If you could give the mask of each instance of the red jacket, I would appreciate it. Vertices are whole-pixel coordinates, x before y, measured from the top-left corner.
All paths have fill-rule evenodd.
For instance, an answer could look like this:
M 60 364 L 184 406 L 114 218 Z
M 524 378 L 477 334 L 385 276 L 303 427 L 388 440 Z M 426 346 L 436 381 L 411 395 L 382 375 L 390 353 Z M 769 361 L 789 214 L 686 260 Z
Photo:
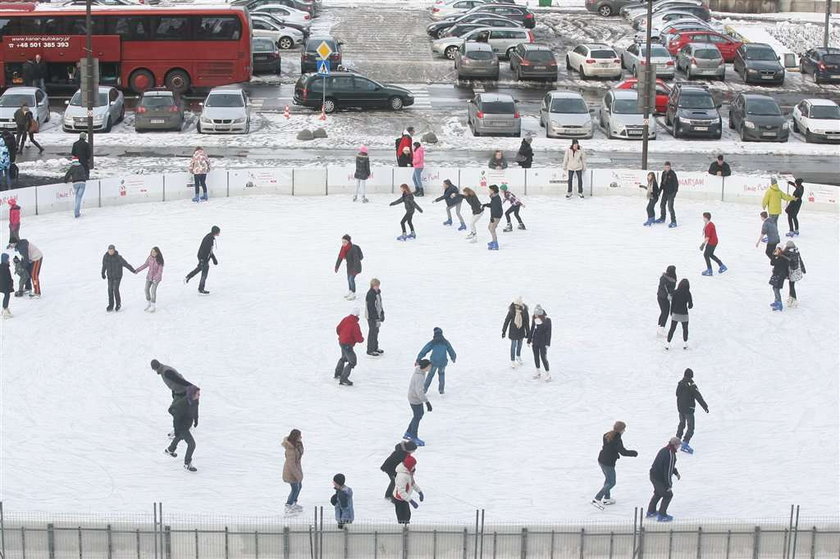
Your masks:
M 413 155 L 413 149 L 412 138 L 410 135 L 404 134 L 397 145 L 396 154 L 398 158 L 402 154 L 405 147 L 408 147 L 410 151 L 410 155 L 414 156 Z
M 336 328 L 336 332 L 338 336 L 340 344 L 353 346 L 358 343 L 362 343 L 364 340 L 359 324 L 359 317 L 351 314 L 342 319 Z
M 10 207 L 9 210 L 9 221 L 10 225 L 20 225 L 20 207 L 16 203 L 16 202 L 10 199 L 8 203 Z
M 704 226 L 704 237 L 709 239 L 707 245 L 712 246 L 718 246 L 718 238 L 716 232 L 715 224 L 711 221 Z

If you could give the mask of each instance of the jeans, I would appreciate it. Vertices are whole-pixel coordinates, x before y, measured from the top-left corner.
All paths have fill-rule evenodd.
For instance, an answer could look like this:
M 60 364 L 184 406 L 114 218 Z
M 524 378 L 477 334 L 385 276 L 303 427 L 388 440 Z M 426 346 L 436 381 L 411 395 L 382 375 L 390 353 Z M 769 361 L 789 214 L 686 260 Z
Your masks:
M 196 268 L 189 273 L 186 277 L 187 281 L 196 275 L 200 272 L 201 274 L 199 285 L 199 291 L 204 291 L 205 287 L 205 284 L 209 270 L 209 261 L 205 259 L 200 259 Z
M 668 335 L 667 340 L 670 343 L 676 330 L 678 322 L 673 320 L 672 320 Z M 683 340 L 687 342 L 688 334 L 688 321 L 679 323 L 682 324 Z
M 412 178 L 415 189 L 420 191 L 422 193 L 423 190 L 422 177 L 423 168 L 421 167 L 419 168 L 414 168 Z
M 187 452 L 184 459 L 184 464 L 190 464 L 196 445 L 196 443 L 190 431 L 191 423 L 176 425 L 174 432 L 175 436 L 168 448 L 169 452 L 174 452 L 177 448 L 179 442 L 183 440 L 187 443 Z
M 715 261 L 719 266 L 723 266 L 722 260 L 713 255 L 717 245 L 710 245 L 706 244 L 703 255 L 706 263 L 707 269 L 711 270 L 711 260 Z
M 674 202 L 676 193 L 663 193 L 661 197 L 660 206 L 660 220 L 664 221 L 665 218 L 666 204 L 670 215 L 671 222 L 676 222 L 676 218 L 674 208 Z
M 576 173 L 578 181 L 578 193 L 582 195 L 582 170 L 568 170 L 568 188 L 567 193 L 571 194 L 573 190 L 573 179 Z
M 108 308 L 110 309 L 114 308 L 116 302 L 117 307 L 121 306 L 121 298 L 119 290 L 120 283 L 122 278 L 113 278 L 109 277 L 107 281 L 108 293 Z
M 376 352 L 379 348 L 378 340 L 379 330 L 378 320 L 372 319 L 368 319 L 368 323 L 369 329 L 367 341 L 367 352 L 368 354 Z
M 464 220 L 461 214 L 461 206 L 462 202 L 460 201 L 453 206 L 446 206 L 447 216 L 449 221 L 453 220 L 452 219 L 452 209 L 454 208 L 458 219 L 461 224 L 465 224 Z
M 408 224 L 411 232 L 414 232 L 414 229 L 412 221 L 414 213 L 414 209 L 409 211 L 407 211 L 400 222 L 401 229 L 403 234 L 407 233 L 406 232 L 406 224 Z
M 340 344 L 341 356 L 337 363 L 334 374 L 334 378 L 339 378 L 344 381 L 348 380 L 353 368 L 357 365 L 357 358 L 352 345 Z
M 356 291 L 355 276 L 354 274 L 348 274 L 347 276 L 348 286 L 349 290 L 353 293 L 357 292 Z
M 510 216 L 512 213 L 520 225 L 525 225 L 519 215 L 519 210 L 520 212 L 521 205 L 512 205 L 504 214 L 508 224 L 512 223 L 511 222 Z
M 364 200 L 366 189 L 366 179 L 356 179 L 356 186 L 355 195 L 356 197 L 361 196 Z
M 480 220 L 483 215 L 483 212 L 478 214 L 473 214 L 470 226 L 471 233 L 474 235 L 476 234 L 476 223 Z
M 500 221 L 500 218 L 491 218 L 490 222 L 488 225 L 488 230 L 491 234 L 492 242 L 497 243 L 497 239 L 496 230 L 498 225 Z
M 440 366 L 433 364 L 426 378 L 424 385 L 424 388 L 427 392 L 437 372 L 438 375 L 439 385 L 438 384 L 439 393 L 443 394 L 445 387 L 445 371 L 446 365 Z
M 774 286 L 772 289 L 774 294 L 774 299 L 776 303 L 781 303 L 782 299 L 781 298 L 781 293 L 780 288 Z
M 695 418 L 694 417 L 694 410 L 686 412 L 679 412 L 679 422 L 676 434 L 676 438 L 682 438 L 683 442 L 688 444 L 694 433 Z M 685 432 L 685 437 L 683 437 L 683 432 L 687 424 L 687 429 Z
M 660 515 L 667 515 L 667 509 L 673 497 L 673 494 L 671 488 L 661 481 L 654 479 L 652 475 L 650 478 L 654 488 L 654 494 L 650 501 L 647 512 L 649 514 L 653 514 L 657 512 L 657 504 L 661 503 L 658 511 Z
M 540 363 L 542 360 L 542 365 L 546 372 L 549 372 L 549 364 L 547 360 L 547 346 L 534 344 L 532 347 L 535 363 L 536 369 L 539 370 L 540 368 Z
M 609 499 L 611 490 L 616 484 L 616 474 L 615 467 L 605 465 L 599 462 L 599 465 L 605 477 L 605 480 L 602 489 L 598 491 L 595 497 L 595 500 L 600 500 L 603 498 Z
M 653 220 L 655 217 L 655 210 L 657 199 L 655 198 L 650 198 L 646 207 L 647 218 Z
M 81 207 L 86 187 L 86 182 L 78 182 L 73 184 L 75 195 L 74 216 L 78 218 L 80 214 Z
M 145 285 L 145 294 L 147 302 L 156 303 L 156 293 L 159 282 L 154 282 L 150 280 L 146 280 Z
M 419 424 L 424 414 L 424 404 L 410 404 L 411 410 L 412 408 L 413 415 L 406 432 L 410 437 L 417 438 L 418 436 Z
M 201 188 L 205 197 L 207 197 L 206 173 L 202 173 L 200 174 L 194 174 L 194 186 L 195 196 L 198 197 L 199 195 L 199 188 Z
M 670 313 L 670 301 L 666 298 L 657 297 L 658 302 L 660 310 L 660 314 L 658 320 L 658 326 L 662 328 L 666 327 L 667 319 Z
M 520 356 L 523 343 L 524 339 L 519 339 L 517 340 L 511 339 L 510 354 L 510 360 L 514 362 L 515 358 Z M 527 320 L 527 317 L 524 319 Z
M 302 482 L 290 482 L 289 484 L 291 488 L 290 493 L 287 499 L 286 506 L 296 504 L 300 493 L 302 488 Z

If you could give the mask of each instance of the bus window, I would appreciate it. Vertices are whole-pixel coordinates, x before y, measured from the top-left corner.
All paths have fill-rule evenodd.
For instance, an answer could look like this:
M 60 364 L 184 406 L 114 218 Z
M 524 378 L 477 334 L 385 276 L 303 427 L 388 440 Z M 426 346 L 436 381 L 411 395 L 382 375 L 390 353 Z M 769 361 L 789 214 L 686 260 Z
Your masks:
M 5 36 L 3 35 L 9 34 L 9 26 L 10 20 L 8 19 L 0 19 L 0 37 Z
M 241 23 L 236 17 L 217 17 L 209 16 L 207 17 L 200 17 L 195 30 L 195 40 L 238 40 L 241 35 Z
M 108 34 L 113 34 L 120 35 L 123 40 L 132 41 L 144 40 L 148 39 L 148 25 L 147 18 L 143 16 L 118 16 L 110 20 L 107 26 Z
M 190 40 L 189 19 L 185 16 L 171 16 L 167 17 L 158 17 L 152 18 L 152 40 L 158 40 L 174 41 L 179 40 Z
M 41 20 L 41 34 L 48 35 L 59 35 L 63 33 L 62 26 L 62 19 L 52 17 L 48 17 Z

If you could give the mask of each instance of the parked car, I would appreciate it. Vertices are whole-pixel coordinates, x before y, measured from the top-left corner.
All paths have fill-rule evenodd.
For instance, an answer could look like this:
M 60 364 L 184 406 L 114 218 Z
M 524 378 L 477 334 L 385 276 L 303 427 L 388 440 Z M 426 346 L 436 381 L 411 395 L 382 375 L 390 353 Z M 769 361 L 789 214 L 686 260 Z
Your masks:
M 513 20 L 500 16 L 483 13 L 475 13 L 458 16 L 456 19 L 448 19 L 430 24 L 427 28 L 427 32 L 433 39 L 441 38 L 449 29 L 458 24 L 462 24 L 473 23 L 488 27 L 517 27 L 521 25 Z
M 651 44 L 651 57 L 650 62 L 656 67 L 656 75 L 665 79 L 673 78 L 675 73 L 675 64 L 673 59 L 670 54 L 664 46 Z M 646 48 L 644 44 L 640 45 L 634 43 L 624 50 L 621 57 L 621 66 L 628 69 L 633 76 L 638 76 L 638 70 L 646 64 Z
M 685 32 L 708 31 L 714 31 L 705 21 L 696 20 L 674 22 L 670 22 L 662 27 L 658 34 L 657 40 L 664 45 L 668 45 L 670 41 L 676 39 L 680 34 Z
M 689 43 L 681 48 L 677 56 L 676 65 L 677 69 L 684 72 L 688 80 L 702 76 L 714 76 L 721 80 L 725 79 L 725 62 L 719 49 L 714 45 L 710 43 Z
M 259 11 L 275 15 L 283 20 L 307 26 L 311 26 L 311 17 L 309 13 L 282 5 L 273 3 L 268 4 L 263 4 L 259 7 Z
M 251 17 L 253 36 L 272 39 L 280 49 L 287 50 L 303 43 L 304 38 L 303 33 L 295 29 L 278 24 L 273 21 L 261 16 L 252 14 Z
M 282 5 L 306 12 L 314 17 L 318 11 L 319 4 L 310 0 L 233 0 L 230 5 L 244 6 L 252 13 L 259 10 L 260 7 L 267 4 L 277 4 Z
M 705 136 L 717 139 L 721 139 L 722 129 L 722 120 L 718 110 L 720 106 L 706 87 L 701 85 L 687 84 L 676 84 L 670 93 L 665 119 L 667 124 L 673 127 L 673 135 L 675 139 L 686 135 Z
M 499 61 L 491 46 L 487 43 L 475 42 L 464 42 L 456 53 L 455 64 L 458 79 L 471 78 L 489 78 L 493 80 L 499 80 Z
M 737 49 L 733 63 L 733 68 L 744 80 L 747 84 L 754 82 L 780 85 L 784 83 L 785 75 L 785 70 L 780 62 L 780 58 L 769 44 L 762 43 L 744 43 Z
M 109 132 L 113 125 L 123 120 L 125 112 L 125 106 L 123 93 L 115 87 L 107 86 L 99 86 L 93 110 L 93 129 L 98 131 Z M 81 90 L 77 90 L 69 101 L 65 102 L 67 106 L 63 115 L 62 128 L 65 132 L 84 131 L 88 129 L 87 107 L 82 105 L 82 97 Z
M 501 28 L 522 27 L 519 23 L 513 21 L 506 18 L 494 16 L 488 16 L 483 18 L 478 18 L 472 22 L 464 23 L 457 23 L 442 32 L 441 37 L 462 36 L 472 30 L 485 27 L 497 27 Z
M 685 9 L 674 9 L 660 12 L 652 18 L 652 31 L 665 26 L 668 23 L 680 21 L 708 21 L 708 19 L 704 19 Z M 645 31 L 647 23 L 646 13 L 642 16 L 633 20 L 633 28 L 640 31 Z
M 764 95 L 740 93 L 732 102 L 729 109 L 729 127 L 737 131 L 742 141 L 776 141 L 787 142 L 789 135 L 789 125 L 778 104 L 772 97 Z
M 141 93 L 135 109 L 134 127 L 136 132 L 142 132 L 154 130 L 181 130 L 185 119 L 184 103 L 181 97 L 170 90 L 159 88 L 152 88 Z
M 566 69 L 579 71 L 581 78 L 597 77 L 620 78 L 622 72 L 620 58 L 613 48 L 605 44 L 595 43 L 578 45 L 566 55 Z
M 823 141 L 828 142 L 840 142 L 840 107 L 833 101 L 826 99 L 805 99 L 796 105 L 793 111 L 793 131 L 804 134 L 806 141 L 810 143 Z
M 684 46 L 689 43 L 710 43 L 715 45 L 720 51 L 724 61 L 730 62 L 734 59 L 736 51 L 743 43 L 728 36 L 714 31 L 687 31 L 680 33 L 668 42 L 666 46 L 671 54 L 674 55 Z
M 474 8 L 466 14 L 477 13 L 482 13 L 491 14 L 508 18 L 516 21 L 528 29 L 534 28 L 535 24 L 535 15 L 526 7 L 517 5 L 488 3 Z
M 509 58 L 510 53 L 518 43 L 534 43 L 534 36 L 532 31 L 518 27 L 516 28 L 482 28 L 474 30 L 461 37 L 446 37 L 433 41 L 431 47 L 433 53 L 453 60 L 462 43 L 471 41 L 486 42 L 492 47 L 497 56 Z
M 442 34 L 441 38 L 448 37 L 460 37 L 476 29 L 488 27 L 487 25 L 474 23 L 463 23 L 454 25 L 449 28 Z
M 668 99 L 670 95 L 671 89 L 663 80 L 657 78 L 655 88 L 656 88 L 655 111 L 656 114 L 665 114 L 667 109 Z M 634 77 L 626 79 L 616 84 L 613 88 L 617 90 L 628 89 L 636 90 L 638 87 L 638 79 Z
M 279 48 L 275 42 L 269 38 L 255 37 L 252 40 L 252 74 L 265 73 L 279 74 L 281 71 L 281 57 Z
M 310 36 L 310 25 L 308 22 L 304 25 L 296 23 L 292 23 L 283 19 L 276 14 L 272 14 L 267 12 L 262 12 L 256 11 L 251 13 L 252 16 L 259 16 L 273 22 L 278 25 L 297 30 L 303 35 L 304 41 Z
M 389 108 L 393 110 L 399 110 L 414 103 L 414 97 L 408 89 L 392 85 L 382 84 L 355 73 L 342 71 L 343 72 L 332 72 L 326 77 L 315 74 L 303 74 L 295 84 L 293 100 L 295 104 L 316 108 L 323 107 L 324 112 L 331 113 L 340 108 L 348 107 L 361 108 Z
M 635 0 L 586 0 L 585 5 L 586 9 L 591 12 L 595 12 L 604 17 L 618 15 L 620 9 L 627 5 L 635 2 Z
M 6 89 L 0 97 L 0 128 L 4 129 L 15 130 L 16 126 L 14 118 L 14 113 L 21 108 L 22 104 L 26 103 L 35 118 L 37 118 L 39 125 L 49 121 L 50 117 L 49 106 L 49 99 L 46 93 L 41 89 L 34 87 L 17 86 Z
M 521 132 L 521 120 L 516 101 L 508 94 L 480 93 L 468 101 L 468 125 L 474 136 L 488 135 L 493 136 L 507 135 L 520 136 Z
M 576 138 L 593 138 L 593 126 L 589 110 L 583 98 L 579 93 L 564 91 L 551 91 L 544 96 L 540 108 L 540 126 L 546 128 L 546 137 L 557 138 L 565 137 Z
M 679 9 L 703 5 L 702 0 L 662 0 L 658 2 L 655 2 L 652 8 L 652 13 L 657 14 L 668 10 Z M 626 5 L 621 8 L 620 12 L 622 16 L 632 21 L 641 14 L 646 14 L 647 10 L 647 2 L 644 1 Z
M 243 133 L 247 134 L 250 130 L 250 106 L 246 95 L 243 89 L 237 86 L 222 86 L 211 89 L 202 105 L 202 110 L 197 127 L 197 133 Z
M 510 54 L 510 67 L 517 80 L 521 80 L 525 78 L 542 79 L 549 81 L 556 81 L 558 76 L 558 67 L 554 54 L 548 45 L 525 43 L 519 43 Z
M 643 114 L 639 107 L 637 90 L 610 90 L 605 95 L 602 101 L 599 114 L 599 122 L 609 138 L 634 139 L 643 139 L 644 121 Z M 655 119 L 649 119 L 648 139 L 656 139 L 656 128 Z
M 461 15 L 476 7 L 480 6 L 486 3 L 486 0 L 455 0 L 450 2 L 436 5 L 431 8 L 431 18 L 436 21 L 438 21 L 453 16 Z
M 803 76 L 807 74 L 813 74 L 816 84 L 840 81 L 840 48 L 834 47 L 819 47 L 808 50 L 800 56 L 800 70 Z
M 301 73 L 315 72 L 317 69 L 317 62 L 320 58 L 317 52 L 317 48 L 325 41 L 332 51 L 332 53 L 329 58 L 331 70 L 333 70 L 342 63 L 343 58 L 342 47 L 344 43 L 331 36 L 325 35 L 310 37 L 306 42 L 300 56 L 301 69 Z

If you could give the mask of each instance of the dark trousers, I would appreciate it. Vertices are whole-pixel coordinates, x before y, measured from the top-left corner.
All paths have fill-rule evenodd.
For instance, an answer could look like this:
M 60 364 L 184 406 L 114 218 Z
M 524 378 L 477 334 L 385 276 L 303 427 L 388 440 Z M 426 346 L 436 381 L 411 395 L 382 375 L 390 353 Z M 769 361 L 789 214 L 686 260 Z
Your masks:
M 695 418 L 694 417 L 694 410 L 686 412 L 679 412 L 679 423 L 676 435 L 678 438 L 682 438 L 683 442 L 689 443 L 694 433 Z M 685 437 L 683 437 L 683 432 L 686 427 L 687 424 L 687 430 L 685 430 Z
M 788 280 L 789 286 L 789 295 L 791 298 L 796 299 L 797 297 L 795 287 L 795 282 Z
M 20 223 L 12 225 L 11 223 L 9 226 L 9 232 L 10 230 L 9 239 L 9 244 L 15 243 L 20 239 L 19 234 L 20 227 Z
M 666 298 L 657 297 L 658 302 L 660 310 L 660 314 L 658 320 L 658 326 L 662 328 L 666 327 L 667 319 L 670 313 L 670 301 Z
M 334 378 L 339 378 L 342 380 L 348 380 L 352 370 L 357 365 L 357 358 L 352 345 L 340 344 L 341 356 L 337 363 L 335 370 Z
M 568 170 L 568 187 L 567 191 L 570 195 L 573 190 L 573 179 L 575 175 L 577 175 L 578 183 L 578 193 L 582 195 L 582 170 Z
M 676 222 L 676 218 L 674 208 L 674 202 L 676 193 L 663 193 L 661 197 L 660 206 L 660 220 L 665 220 L 666 204 L 670 215 L 671 222 Z
M 389 479 L 389 484 L 385 494 L 385 499 L 393 499 L 393 494 L 395 487 L 395 475 L 388 473 Z
M 798 214 L 800 210 L 801 206 L 801 202 L 797 203 L 792 203 L 787 207 L 786 211 L 788 215 L 788 222 L 790 231 L 799 231 L 799 227 Z
M 397 499 L 393 499 L 394 504 L 398 523 L 405 524 L 409 524 L 411 517 L 411 508 L 408 502 Z
M 121 298 L 119 289 L 121 281 L 121 278 L 113 278 L 109 277 L 107 281 L 108 287 L 108 308 L 114 308 L 115 303 L 117 307 L 121 306 Z
M 187 443 L 187 451 L 184 459 L 184 463 L 187 464 L 191 463 L 193 453 L 196 447 L 196 443 L 190 431 L 191 423 L 190 421 L 189 423 L 177 425 L 175 429 L 175 436 L 168 448 L 169 452 L 174 452 L 177 448 L 178 444 L 183 440 Z
M 23 130 L 17 129 L 17 139 L 16 137 L 18 153 L 22 153 L 25 143 L 27 136 L 32 144 L 38 148 L 39 150 L 43 151 L 42 147 L 35 139 L 33 133 L 27 130 Z
M 9 305 L 10 298 L 11 292 L 7 292 L 3 294 L 3 298 L 2 307 L 3 309 L 7 309 Z
M 537 369 L 540 369 L 540 361 L 542 361 L 543 367 L 547 373 L 549 370 L 549 364 L 547 360 L 547 347 L 543 345 L 538 345 L 534 344 L 532 348 L 534 356 L 535 365 Z
M 773 253 L 778 245 L 778 242 L 768 242 L 766 247 L 765 254 L 766 254 L 768 258 L 772 258 L 773 254 Z
M 519 215 L 521 205 L 512 205 L 504 214 L 508 224 L 510 224 L 511 220 L 510 216 L 512 213 L 520 225 L 524 225 L 522 220 Z
M 651 482 L 654 488 L 654 493 L 650 501 L 647 512 L 648 514 L 657 513 L 657 505 L 659 505 L 658 513 L 662 515 L 667 515 L 667 509 L 673 497 L 672 490 L 664 483 L 651 477 Z
M 407 223 L 412 233 L 414 229 L 412 221 L 414 213 L 413 209 L 412 211 L 407 211 L 404 216 L 400 222 L 401 229 L 403 234 L 407 233 L 406 232 L 406 225 Z
M 707 244 L 704 250 L 703 255 L 706 263 L 707 269 L 711 269 L 711 260 L 715 261 L 719 266 L 723 266 L 722 261 L 713 254 L 716 248 L 716 245 L 711 245 Z
M 205 259 L 199 259 L 197 267 L 186 276 L 187 282 L 200 272 L 201 274 L 198 290 L 203 291 L 205 288 L 205 284 L 209 270 L 209 261 Z
M 407 429 L 406 433 L 412 437 L 417 438 L 418 436 L 419 424 L 424 414 L 424 408 L 423 404 L 410 404 L 413 414 L 412 418 Z
M 646 208 L 647 217 L 650 219 L 655 219 L 655 211 L 657 200 L 657 198 L 652 198 L 648 200 Z
M 681 324 L 683 333 L 683 340 L 687 342 L 688 334 L 688 321 L 679 323 L 676 321 L 672 320 L 667 339 L 669 343 L 672 339 L 677 327 L 677 324 Z
M 379 326 L 377 326 L 378 321 L 374 320 L 368 319 L 368 323 L 369 329 L 367 341 L 367 353 L 371 353 L 375 352 L 379 349 L 378 340 L 379 330 Z
M 202 173 L 203 174 L 194 174 L 194 181 L 195 197 L 199 196 L 199 188 L 201 187 L 205 196 L 207 195 L 206 174 Z

